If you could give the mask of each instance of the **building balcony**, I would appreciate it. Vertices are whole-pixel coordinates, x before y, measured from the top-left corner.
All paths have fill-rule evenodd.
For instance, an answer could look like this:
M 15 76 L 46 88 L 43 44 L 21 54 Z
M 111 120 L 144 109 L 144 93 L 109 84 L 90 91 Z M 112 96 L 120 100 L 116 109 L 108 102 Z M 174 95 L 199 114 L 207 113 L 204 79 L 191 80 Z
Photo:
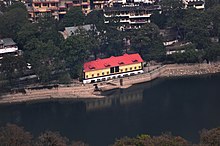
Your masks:
M 120 23 L 130 23 L 130 20 L 122 19 L 121 18 Z
M 32 4 L 33 3 L 46 3 L 57 2 L 58 4 L 59 0 L 33 0 Z
M 102 0 L 96 0 L 92 2 L 95 4 L 104 4 L 106 2 Z
M 58 11 L 60 9 L 57 7 L 51 7 L 47 8 L 36 8 L 35 7 L 34 12 L 41 12 L 39 13 L 50 12 L 51 10 L 55 11 Z
M 63 11 L 58 13 L 61 15 L 65 15 L 66 13 L 66 11 Z
M 77 4 L 72 4 L 73 7 L 78 7 L 82 5 L 79 3 Z
M 152 15 L 150 14 L 142 14 L 138 15 L 129 15 L 129 18 L 148 18 Z
M 129 24 L 143 24 L 148 23 L 148 20 L 138 20 L 134 21 L 130 21 Z
M 90 2 L 82 2 L 81 6 L 82 5 L 90 5 Z
M 137 15 L 131 14 L 104 14 L 104 17 L 107 17 L 105 18 L 110 17 L 123 17 L 136 18 L 148 18 L 152 15 L 150 14 L 142 14 L 138 15 L 137 13 Z
M 110 17 L 129 17 L 131 15 L 129 14 L 104 14 L 104 17 L 107 17 L 105 18 Z

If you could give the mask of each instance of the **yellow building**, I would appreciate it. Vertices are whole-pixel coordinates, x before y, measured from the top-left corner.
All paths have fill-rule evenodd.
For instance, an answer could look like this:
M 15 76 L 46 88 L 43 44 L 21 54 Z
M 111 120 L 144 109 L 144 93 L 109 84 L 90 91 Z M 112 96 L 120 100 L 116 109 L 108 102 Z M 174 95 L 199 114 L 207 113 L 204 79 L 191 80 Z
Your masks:
M 83 83 L 91 83 L 95 82 L 108 80 L 110 79 L 122 77 L 131 75 L 136 74 L 143 73 L 143 60 L 139 54 L 124 54 L 123 56 L 119 56 L 115 57 L 113 56 L 109 58 L 102 59 L 98 59 L 93 61 L 87 62 L 84 65 L 84 76 Z

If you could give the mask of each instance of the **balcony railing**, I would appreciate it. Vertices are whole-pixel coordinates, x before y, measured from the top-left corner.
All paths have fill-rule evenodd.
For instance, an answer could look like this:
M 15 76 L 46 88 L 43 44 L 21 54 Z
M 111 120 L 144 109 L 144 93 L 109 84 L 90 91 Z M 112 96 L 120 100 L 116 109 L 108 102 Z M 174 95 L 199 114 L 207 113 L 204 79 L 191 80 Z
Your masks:
M 61 0 L 33 0 L 33 4 L 35 2 L 59 2 Z

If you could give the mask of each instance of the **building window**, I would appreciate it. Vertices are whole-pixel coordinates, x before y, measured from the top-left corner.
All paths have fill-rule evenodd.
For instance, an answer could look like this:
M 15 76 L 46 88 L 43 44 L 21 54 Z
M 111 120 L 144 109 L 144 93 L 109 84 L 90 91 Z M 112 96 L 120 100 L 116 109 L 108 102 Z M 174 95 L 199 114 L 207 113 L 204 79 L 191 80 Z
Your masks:
M 51 6 L 55 6 L 55 3 L 51 3 Z
M 116 66 L 115 68 L 115 72 L 119 72 L 119 66 Z
M 87 9 L 88 7 L 88 5 L 83 5 L 82 7 L 83 9 Z
M 123 69 L 119 70 L 122 72 L 123 72 Z
M 99 73 L 97 73 L 97 76 L 99 76 Z
M 141 66 L 139 66 L 139 69 L 141 69 Z
M 132 67 L 130 67 L 130 70 L 132 70 Z
M 127 71 L 127 68 L 125 68 L 125 71 Z
M 86 75 L 86 78 L 88 78 L 88 75 Z
M 114 73 L 114 67 L 111 67 L 110 69 L 110 73 Z
M 109 74 L 109 71 L 106 73 Z
M 94 74 L 92 74 L 92 77 L 94 77 Z
M 137 68 L 138 67 L 134 67 L 135 71 Z
M 46 5 L 47 7 L 47 3 L 43 3 L 44 8 Z
M 104 75 L 104 72 L 102 72 L 102 75 Z

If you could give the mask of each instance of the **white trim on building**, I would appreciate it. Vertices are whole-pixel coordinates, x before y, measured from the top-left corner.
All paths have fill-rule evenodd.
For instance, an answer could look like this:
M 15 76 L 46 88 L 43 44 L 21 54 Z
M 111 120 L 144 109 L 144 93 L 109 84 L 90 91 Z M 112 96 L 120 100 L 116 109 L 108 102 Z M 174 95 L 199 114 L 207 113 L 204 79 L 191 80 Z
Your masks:
M 84 84 L 89 83 L 95 82 L 104 81 L 117 78 L 128 76 L 131 76 L 133 74 L 140 74 L 145 72 L 142 70 L 137 70 L 135 71 L 122 73 L 118 74 L 114 74 L 107 76 L 102 76 L 95 78 L 87 79 L 83 79 L 83 82 Z
M 18 51 L 18 47 L 16 46 L 14 47 L 8 47 L 0 48 L 0 54 L 9 53 L 10 53 Z

